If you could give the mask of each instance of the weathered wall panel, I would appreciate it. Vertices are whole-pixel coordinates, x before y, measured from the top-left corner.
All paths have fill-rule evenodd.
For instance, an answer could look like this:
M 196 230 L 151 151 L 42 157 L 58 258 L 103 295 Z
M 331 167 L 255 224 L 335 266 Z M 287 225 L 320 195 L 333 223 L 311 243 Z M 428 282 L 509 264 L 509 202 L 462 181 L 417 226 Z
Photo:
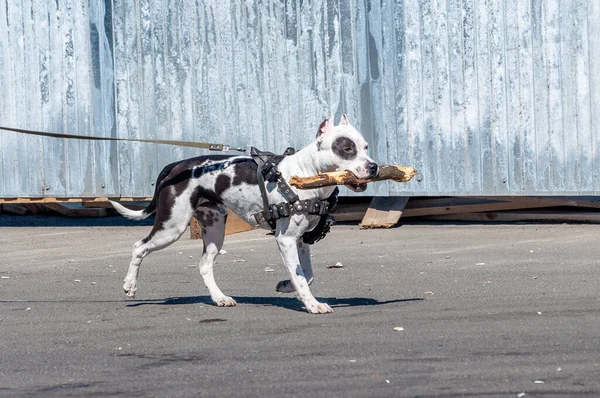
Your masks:
M 407 184 L 372 183 L 365 195 L 527 195 L 594 194 L 600 190 L 598 117 L 600 66 L 600 9 L 593 0 L 485 0 L 356 0 L 268 1 L 132 0 L 24 0 L 20 2 L 0 2 L 0 125 L 87 135 L 220 142 L 238 146 L 250 145 L 281 152 L 288 146 L 300 147 L 311 141 L 322 118 L 347 113 L 370 142 L 374 158 L 381 162 L 414 165 L 421 173 Z M 31 196 L 151 196 L 158 171 L 168 162 L 205 152 L 184 148 L 138 144 L 54 140 L 0 132 L 0 197 Z
M 76 1 L 51 2 L 35 0 L 26 0 L 22 2 L 1 2 L 0 7 L 0 125 L 41 130 L 104 136 L 116 135 L 113 125 L 113 108 L 112 53 L 107 42 L 105 6 L 103 2 L 91 3 Z M 2 131 L 0 138 L 0 197 L 35 196 L 101 196 L 105 193 L 117 191 L 117 163 L 111 160 L 114 155 L 112 144 L 59 140 L 19 135 Z

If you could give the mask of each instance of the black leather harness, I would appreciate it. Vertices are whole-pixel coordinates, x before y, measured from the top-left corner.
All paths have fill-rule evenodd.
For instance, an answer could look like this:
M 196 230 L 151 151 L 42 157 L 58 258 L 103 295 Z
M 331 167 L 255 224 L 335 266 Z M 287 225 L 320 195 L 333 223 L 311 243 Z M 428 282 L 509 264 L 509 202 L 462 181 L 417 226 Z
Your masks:
M 259 224 L 267 223 L 273 232 L 276 227 L 276 220 L 285 217 L 289 217 L 295 214 L 302 214 L 319 215 L 321 219 L 316 227 L 303 235 L 303 241 L 308 244 L 312 244 L 323 238 L 329 231 L 334 221 L 327 213 L 333 209 L 337 203 L 337 196 L 339 191 L 337 187 L 332 195 L 327 200 L 320 200 L 316 198 L 305 200 L 301 200 L 282 177 L 280 172 L 277 168 L 277 162 L 276 155 L 270 152 L 261 151 L 251 146 L 250 154 L 257 165 L 257 179 L 263 203 L 263 210 L 253 215 Z M 278 191 L 284 197 L 285 202 L 274 204 L 269 203 L 266 186 L 267 182 L 276 184 Z M 294 148 L 287 148 L 283 156 L 295 154 Z

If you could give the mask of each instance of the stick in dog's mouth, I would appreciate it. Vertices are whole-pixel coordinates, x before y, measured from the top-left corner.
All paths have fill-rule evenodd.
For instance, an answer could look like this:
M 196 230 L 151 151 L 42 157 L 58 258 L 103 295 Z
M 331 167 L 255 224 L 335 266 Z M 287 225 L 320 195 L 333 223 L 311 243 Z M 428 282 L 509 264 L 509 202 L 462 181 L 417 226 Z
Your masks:
M 311 189 L 334 185 L 343 185 L 355 192 L 362 192 L 366 190 L 366 183 L 390 179 L 397 182 L 408 182 L 418 173 L 415 169 L 409 166 L 381 165 L 379 168 L 379 173 L 376 177 L 366 178 L 359 178 L 354 174 L 347 170 L 322 173 L 313 176 L 305 177 L 292 176 L 289 181 L 290 185 L 302 189 Z

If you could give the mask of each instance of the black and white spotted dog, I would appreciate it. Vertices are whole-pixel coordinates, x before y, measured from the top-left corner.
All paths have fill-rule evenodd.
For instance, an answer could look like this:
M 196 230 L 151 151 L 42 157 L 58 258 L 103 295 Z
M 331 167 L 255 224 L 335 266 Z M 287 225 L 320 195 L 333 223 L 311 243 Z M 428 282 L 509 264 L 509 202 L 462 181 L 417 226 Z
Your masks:
M 236 302 L 221 291 L 215 282 L 213 274 L 213 263 L 223 244 L 227 208 L 231 210 L 253 226 L 258 224 L 253 215 L 263 210 L 263 202 L 258 184 L 257 163 L 249 156 L 212 155 L 197 157 L 173 163 L 165 167 L 158 177 L 154 196 L 146 210 L 134 211 L 112 201 L 112 205 L 122 215 L 131 219 L 139 220 L 155 213 L 155 223 L 149 235 L 134 244 L 131 261 L 123 287 L 128 296 L 133 298 L 136 292 L 139 269 L 143 258 L 152 252 L 165 248 L 177 240 L 185 231 L 192 216 L 201 224 L 204 250 L 199 267 L 200 273 L 214 303 L 219 306 L 235 306 Z M 277 166 L 285 182 L 292 176 L 311 176 L 319 173 L 340 170 L 350 170 L 360 178 L 375 177 L 378 172 L 378 165 L 367 155 L 368 145 L 361 135 L 350 123 L 344 114 L 339 125 L 335 126 L 331 118 L 320 125 L 315 141 L 292 155 L 281 157 Z M 309 288 L 313 280 L 309 245 L 305 244 L 301 238 L 305 232 L 314 229 L 320 219 L 319 215 L 299 213 L 276 220 L 275 237 L 281 256 L 291 278 L 276 285 L 278 291 L 287 293 L 296 291 L 309 313 L 331 313 L 331 307 L 316 300 Z M 300 200 L 315 199 L 325 200 L 332 194 L 335 186 L 309 190 L 294 190 Z M 272 204 L 284 202 L 284 198 L 275 185 L 267 182 L 268 202 Z M 357 192 L 366 190 L 366 184 L 358 184 L 348 187 Z M 269 228 L 267 224 L 260 224 L 264 228 Z

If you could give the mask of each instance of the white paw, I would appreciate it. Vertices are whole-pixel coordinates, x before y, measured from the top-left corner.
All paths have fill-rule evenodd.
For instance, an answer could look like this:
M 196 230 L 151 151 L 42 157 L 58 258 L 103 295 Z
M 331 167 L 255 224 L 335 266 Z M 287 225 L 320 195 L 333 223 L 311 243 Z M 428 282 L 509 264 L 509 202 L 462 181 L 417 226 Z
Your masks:
M 316 302 L 314 304 L 306 306 L 308 312 L 314 314 L 319 314 L 332 313 L 333 311 L 331 307 L 328 304 Z
M 236 306 L 236 301 L 232 298 L 228 296 L 223 296 L 223 297 L 216 300 L 214 298 L 213 300 L 215 304 L 216 305 L 220 307 L 229 307 Z
M 285 280 L 279 282 L 276 287 L 276 291 L 283 293 L 291 293 L 295 291 L 294 287 L 290 280 Z
M 135 293 L 137 289 L 136 283 L 135 281 L 131 281 L 125 280 L 124 283 L 123 288 L 125 292 L 129 298 L 133 298 L 135 297 Z

